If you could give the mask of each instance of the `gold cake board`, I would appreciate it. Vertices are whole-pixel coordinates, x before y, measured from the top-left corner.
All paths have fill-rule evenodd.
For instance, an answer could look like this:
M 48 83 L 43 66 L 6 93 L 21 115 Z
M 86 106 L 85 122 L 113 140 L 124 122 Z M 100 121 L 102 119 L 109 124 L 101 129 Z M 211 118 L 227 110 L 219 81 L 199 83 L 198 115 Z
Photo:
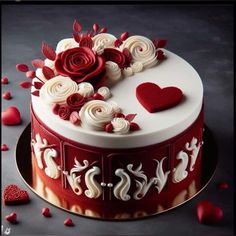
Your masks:
M 20 175 L 27 186 L 36 194 L 44 200 L 53 205 L 61 209 L 69 212 L 75 214 L 86 217 L 103 220 L 133 220 L 156 215 L 173 209 L 187 202 L 197 195 L 208 185 L 212 178 L 215 172 L 217 161 L 217 150 L 215 142 L 212 134 L 209 129 L 205 126 L 204 137 L 203 153 L 202 174 L 202 182 L 198 189 L 194 188 L 193 184 L 184 192 L 179 194 L 174 200 L 171 206 L 166 207 L 161 206 L 157 207 L 156 211 L 151 213 L 143 212 L 132 213 L 128 212 L 120 213 L 112 216 L 107 214 L 104 210 L 104 212 L 94 212 L 88 209 L 83 209 L 81 206 L 77 205 L 72 208 L 69 208 L 70 204 L 67 204 L 66 200 L 61 201 L 52 190 L 51 190 L 41 181 L 40 176 L 33 175 L 31 157 L 31 123 L 24 129 L 18 141 L 16 148 L 16 165 Z

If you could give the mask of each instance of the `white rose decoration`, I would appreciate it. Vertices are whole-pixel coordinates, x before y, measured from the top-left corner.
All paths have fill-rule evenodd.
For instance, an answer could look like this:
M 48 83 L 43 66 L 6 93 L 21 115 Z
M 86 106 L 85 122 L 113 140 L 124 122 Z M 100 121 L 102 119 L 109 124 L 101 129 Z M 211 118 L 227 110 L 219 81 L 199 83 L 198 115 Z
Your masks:
M 79 47 L 79 43 L 78 43 L 73 39 L 75 38 L 65 38 L 67 39 L 62 39 L 62 40 L 58 42 L 56 49 L 56 52 L 57 54 L 68 49 L 75 48 L 75 47 Z
M 111 122 L 111 123 L 113 127 L 113 132 L 119 134 L 124 134 L 128 133 L 130 129 L 130 125 L 129 121 L 125 120 L 127 119 L 121 118 L 114 118 Z
M 67 97 L 72 94 L 78 92 L 78 87 L 77 83 L 72 80 L 68 77 L 61 76 L 58 76 L 46 81 L 40 90 L 40 97 L 43 101 L 44 103 L 49 104 L 53 104 L 58 103 L 56 104 L 61 104 L 65 103 Z

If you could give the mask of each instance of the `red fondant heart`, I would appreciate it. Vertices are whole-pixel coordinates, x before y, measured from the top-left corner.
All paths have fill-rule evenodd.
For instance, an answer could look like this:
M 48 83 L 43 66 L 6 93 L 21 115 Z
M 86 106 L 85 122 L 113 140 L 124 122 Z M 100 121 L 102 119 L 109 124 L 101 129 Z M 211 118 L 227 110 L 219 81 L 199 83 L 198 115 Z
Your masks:
M 5 219 L 11 223 L 16 223 L 17 219 L 17 214 L 14 212 L 10 214 L 6 216 L 5 215 Z
M 42 215 L 44 215 L 46 217 L 51 217 L 51 214 L 49 208 L 43 208 L 42 211 Z
M 68 218 L 64 221 L 64 225 L 69 226 L 74 226 L 74 224 L 72 220 L 73 219 Z
M 6 109 L 6 110 L 2 112 L 2 123 L 5 125 L 17 125 L 21 123 L 21 116 L 19 111 L 16 106 L 11 106 Z
M 8 185 L 4 190 L 3 196 L 4 200 L 4 203 L 7 205 L 12 205 L 23 204 L 29 202 L 29 196 L 27 191 L 23 190 L 21 190 L 17 185 L 11 184 L 13 185 Z
M 204 224 L 216 224 L 220 222 L 223 218 L 223 211 L 220 207 L 216 206 L 212 203 L 206 200 L 202 201 L 197 204 L 197 215 L 199 223 Z
M 151 113 L 167 109 L 176 105 L 182 100 L 183 94 L 181 90 L 179 88 L 175 87 L 169 87 L 161 88 L 157 85 L 153 83 L 147 82 L 139 85 L 136 89 L 136 96 L 138 100 L 143 106 L 145 109 Z

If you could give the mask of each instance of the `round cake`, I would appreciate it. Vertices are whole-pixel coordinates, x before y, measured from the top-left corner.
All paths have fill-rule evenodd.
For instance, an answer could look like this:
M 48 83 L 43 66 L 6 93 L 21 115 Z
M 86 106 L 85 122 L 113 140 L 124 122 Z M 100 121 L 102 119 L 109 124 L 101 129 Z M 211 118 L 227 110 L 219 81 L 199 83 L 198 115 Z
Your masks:
M 128 32 L 124 32 L 118 37 L 108 33 L 106 28 L 101 28 L 95 23 L 92 30 L 81 34 L 81 25 L 75 20 L 73 26 L 73 38 L 64 39 L 59 42 L 55 50 L 44 42 L 42 46 L 42 53 L 47 57 L 44 61 L 39 59 L 33 60 L 32 64 L 37 68 L 36 72 L 30 71 L 27 75 L 33 77 L 31 108 L 32 150 L 32 163 L 35 182 L 40 182 L 41 191 L 47 191 L 48 195 L 67 209 L 83 215 L 112 218 L 129 218 L 126 214 L 141 216 L 149 215 L 161 209 L 170 208 L 179 204 L 192 197 L 196 192 L 201 183 L 201 171 L 203 135 L 203 88 L 201 80 L 198 74 L 191 65 L 175 54 L 165 49 L 166 40 L 160 39 L 151 40 L 144 36 L 135 35 L 129 36 Z

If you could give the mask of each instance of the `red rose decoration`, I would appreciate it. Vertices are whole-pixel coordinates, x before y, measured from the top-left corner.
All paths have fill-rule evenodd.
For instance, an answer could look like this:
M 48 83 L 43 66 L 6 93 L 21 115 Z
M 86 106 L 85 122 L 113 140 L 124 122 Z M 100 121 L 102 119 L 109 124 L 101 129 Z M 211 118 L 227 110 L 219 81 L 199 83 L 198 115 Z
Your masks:
M 86 47 L 77 47 L 75 48 L 69 49 L 58 54 L 55 63 L 55 67 L 58 73 L 64 76 L 67 76 L 78 83 L 88 81 L 91 83 L 95 84 L 99 82 L 104 77 L 105 73 L 105 68 L 104 70 L 105 63 L 104 59 L 100 56 L 96 55 L 90 48 Z
M 87 99 L 78 93 L 75 93 L 71 95 L 66 99 L 66 102 L 69 108 L 74 111 L 76 110 L 80 110 L 80 109 L 87 101 Z
M 59 108 L 58 113 L 59 117 L 64 120 L 69 120 L 69 119 L 71 112 L 70 108 L 66 105 L 61 105 Z
M 125 54 L 121 52 L 120 51 L 113 48 L 105 48 L 104 51 L 103 55 L 106 61 L 112 61 L 118 64 L 119 67 L 123 69 L 124 68 L 129 67 L 130 62 L 129 61 Z

